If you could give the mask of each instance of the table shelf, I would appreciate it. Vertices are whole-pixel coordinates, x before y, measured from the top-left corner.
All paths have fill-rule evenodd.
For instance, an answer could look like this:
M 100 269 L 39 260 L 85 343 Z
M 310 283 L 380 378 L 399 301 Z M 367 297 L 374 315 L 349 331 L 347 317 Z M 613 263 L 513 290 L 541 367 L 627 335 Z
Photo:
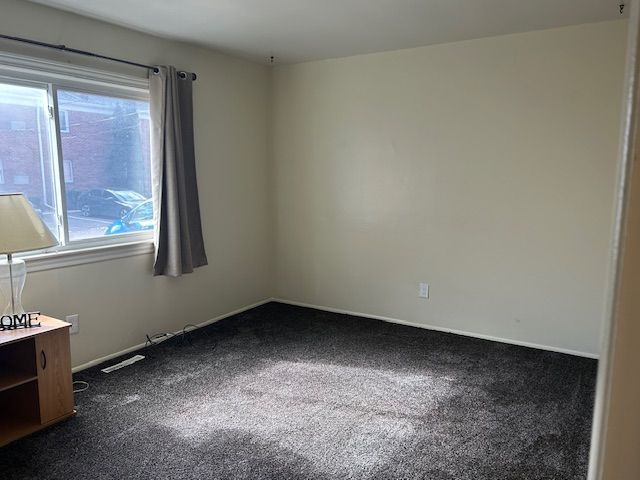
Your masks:
M 27 373 L 14 371 L 13 372 L 5 372 L 0 375 L 0 392 L 34 381 L 37 381 L 37 375 L 31 373 Z
M 69 335 L 69 324 L 49 317 L 41 316 L 39 320 L 40 327 L 13 330 L 0 332 L 0 447 L 55 423 L 70 417 L 74 414 Z

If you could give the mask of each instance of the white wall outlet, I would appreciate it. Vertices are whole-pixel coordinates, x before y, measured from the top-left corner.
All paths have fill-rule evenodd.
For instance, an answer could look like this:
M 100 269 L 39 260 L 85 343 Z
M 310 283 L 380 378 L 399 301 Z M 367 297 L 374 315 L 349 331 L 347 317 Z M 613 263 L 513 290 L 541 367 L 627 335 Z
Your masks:
M 422 298 L 428 299 L 429 297 L 429 284 L 425 283 L 419 283 L 419 297 Z
M 77 314 L 72 314 L 74 315 L 70 315 L 66 316 L 66 322 L 71 324 L 70 331 L 71 335 L 79 333 L 79 315 Z

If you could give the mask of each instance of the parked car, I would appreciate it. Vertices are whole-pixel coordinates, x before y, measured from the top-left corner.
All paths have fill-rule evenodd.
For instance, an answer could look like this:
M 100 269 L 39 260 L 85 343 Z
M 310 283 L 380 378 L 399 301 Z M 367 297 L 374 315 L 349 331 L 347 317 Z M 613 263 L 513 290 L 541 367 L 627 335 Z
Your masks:
M 78 201 L 83 192 L 80 190 L 66 189 L 66 203 L 67 209 L 76 210 L 80 208 Z
M 128 190 L 98 189 L 93 189 L 79 196 L 77 202 L 83 216 L 101 216 L 111 218 L 121 218 L 125 216 L 134 208 L 146 200 L 144 196 L 134 191 Z
M 115 221 L 106 229 L 105 234 L 110 235 L 150 230 L 154 228 L 153 208 L 152 200 L 149 199 L 136 207 L 130 212 L 122 218 Z

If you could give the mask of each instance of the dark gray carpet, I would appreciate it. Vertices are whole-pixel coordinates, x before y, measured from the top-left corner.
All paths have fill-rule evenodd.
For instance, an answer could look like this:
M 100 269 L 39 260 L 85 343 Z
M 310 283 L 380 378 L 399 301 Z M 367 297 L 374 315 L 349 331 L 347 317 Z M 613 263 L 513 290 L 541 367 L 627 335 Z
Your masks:
M 72 420 L 0 449 L 0 479 L 397 479 L 470 480 L 585 479 L 596 365 L 595 361 L 358 318 L 272 303 L 235 316 L 191 335 L 192 343 L 173 340 L 146 350 L 147 360 L 107 375 L 94 368 L 74 377 L 92 383 L 89 391 L 77 395 L 78 415 Z

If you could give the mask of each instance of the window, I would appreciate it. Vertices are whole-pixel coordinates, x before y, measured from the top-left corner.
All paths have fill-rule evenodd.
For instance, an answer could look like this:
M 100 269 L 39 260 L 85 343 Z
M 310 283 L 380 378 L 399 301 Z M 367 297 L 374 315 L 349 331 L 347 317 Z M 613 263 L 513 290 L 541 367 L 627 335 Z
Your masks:
M 69 120 L 69 116 L 67 111 L 65 110 L 59 110 L 59 125 L 60 125 L 59 129 L 61 133 L 69 133 L 70 131 Z
M 66 112 L 74 118 L 74 134 L 61 137 L 61 151 L 63 159 L 73 158 L 73 189 L 79 191 L 75 205 L 68 206 L 69 234 L 71 241 L 92 238 L 103 234 L 113 221 L 124 217 L 134 208 L 151 197 L 151 187 L 148 136 L 149 105 L 147 101 L 120 98 L 109 95 L 100 95 L 61 88 L 57 93 L 59 109 Z M 70 178 L 65 169 L 65 178 Z M 71 164 L 64 163 L 68 169 Z
M 60 238 L 56 210 L 56 191 L 54 181 L 54 168 L 49 120 L 47 112 L 47 88 L 43 86 L 25 86 L 0 83 L 0 156 L 3 160 L 3 173 L 4 181 L 0 187 L 2 193 L 23 192 L 52 232 Z M 24 128 L 19 129 L 15 128 L 18 122 L 24 124 Z M 36 178 L 38 182 L 30 182 L 30 178 Z
M 14 185 L 29 185 L 29 176 L 27 175 L 16 175 L 13 177 L 13 181 Z
M 27 122 L 14 120 L 10 122 L 11 130 L 19 131 L 23 131 L 26 130 L 26 123 Z
M 146 221 L 153 220 L 153 206 L 151 201 L 147 201 L 142 204 L 132 212 L 130 219 L 131 222 L 141 222 Z
M 63 162 L 64 176 L 64 180 L 65 184 L 74 183 L 73 166 L 73 162 L 70 160 L 64 160 Z
M 147 91 L 108 83 L 89 82 L 85 85 L 79 79 L 47 81 L 46 75 L 41 73 L 19 79 L 0 77 L 0 192 L 23 192 L 60 242 L 62 250 L 152 238 L 153 220 L 149 143 L 149 104 Z M 127 220 L 136 208 L 143 205 L 148 218 L 143 228 L 134 228 Z

